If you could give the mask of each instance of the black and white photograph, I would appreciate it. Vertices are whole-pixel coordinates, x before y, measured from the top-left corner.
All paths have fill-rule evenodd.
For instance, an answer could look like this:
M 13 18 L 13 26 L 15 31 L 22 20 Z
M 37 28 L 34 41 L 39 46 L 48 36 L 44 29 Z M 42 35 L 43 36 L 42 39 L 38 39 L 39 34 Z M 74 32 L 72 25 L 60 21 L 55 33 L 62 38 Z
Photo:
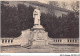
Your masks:
M 1 35 L 0 48 L 1 48 L 0 52 L 3 53 L 79 53 L 79 0 L 55 0 L 57 1 L 52 0 L 48 1 L 50 0 L 42 0 L 26 1 L 10 1 L 6 0 L 8 1 L 1 1 Z

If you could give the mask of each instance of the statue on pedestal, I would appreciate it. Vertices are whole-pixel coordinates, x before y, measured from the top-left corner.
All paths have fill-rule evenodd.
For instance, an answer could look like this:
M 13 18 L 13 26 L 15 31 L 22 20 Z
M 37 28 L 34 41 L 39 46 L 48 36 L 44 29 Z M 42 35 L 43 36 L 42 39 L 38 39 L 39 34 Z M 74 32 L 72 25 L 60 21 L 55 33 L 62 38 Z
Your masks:
M 34 8 L 33 15 L 34 21 L 34 25 L 40 25 L 40 17 L 41 15 L 40 10 L 37 6 L 35 10 Z
M 45 30 L 40 23 L 40 17 L 41 15 L 40 10 L 37 6 L 35 10 L 34 8 L 33 15 L 34 21 L 34 25 L 32 29 L 31 27 L 30 37 L 29 41 L 29 45 L 31 45 L 31 48 L 44 48 L 42 47 L 48 45 L 48 40 L 47 42 L 48 37 L 48 33 L 43 30 Z

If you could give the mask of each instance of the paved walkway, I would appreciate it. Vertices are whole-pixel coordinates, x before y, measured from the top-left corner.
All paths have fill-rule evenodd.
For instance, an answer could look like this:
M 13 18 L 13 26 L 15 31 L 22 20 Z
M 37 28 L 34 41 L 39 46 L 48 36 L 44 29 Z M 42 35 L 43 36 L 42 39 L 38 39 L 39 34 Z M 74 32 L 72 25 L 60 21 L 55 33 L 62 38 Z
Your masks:
M 66 52 L 69 53 L 67 52 L 72 53 L 76 53 L 80 50 L 77 49 L 80 47 L 76 46 L 64 46 L 66 45 L 60 46 L 50 45 L 49 48 L 43 49 L 45 48 L 39 48 L 41 49 L 37 48 L 38 49 L 33 48 L 29 49 L 18 46 L 19 47 L 2 47 L 1 49 L 1 53 L 57 53 L 55 52 L 60 53 L 62 52 L 63 54 L 63 52 L 66 53 Z

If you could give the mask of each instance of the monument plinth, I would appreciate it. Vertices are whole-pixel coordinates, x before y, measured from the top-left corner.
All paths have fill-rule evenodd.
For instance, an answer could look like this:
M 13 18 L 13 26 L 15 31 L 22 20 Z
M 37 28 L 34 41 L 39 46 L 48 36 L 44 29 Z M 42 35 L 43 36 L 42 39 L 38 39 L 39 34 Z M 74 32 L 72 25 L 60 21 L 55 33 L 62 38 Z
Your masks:
M 49 33 L 45 32 L 45 30 L 41 24 L 40 26 L 40 19 L 41 13 L 40 15 L 40 10 L 38 8 L 34 10 L 33 15 L 34 20 L 34 24 L 33 28 L 31 28 L 30 36 L 31 40 L 30 39 L 31 43 L 31 48 L 45 48 L 46 45 L 48 45 L 48 34 Z
M 32 29 L 32 30 L 36 30 L 34 29 L 39 30 L 37 29 L 41 30 L 45 30 L 42 25 L 34 25 Z
M 40 48 L 44 46 L 48 45 L 48 40 L 47 42 L 48 39 L 48 35 L 47 37 L 48 33 L 43 30 L 45 29 L 37 28 L 32 28 L 31 31 L 32 44 L 32 48 Z

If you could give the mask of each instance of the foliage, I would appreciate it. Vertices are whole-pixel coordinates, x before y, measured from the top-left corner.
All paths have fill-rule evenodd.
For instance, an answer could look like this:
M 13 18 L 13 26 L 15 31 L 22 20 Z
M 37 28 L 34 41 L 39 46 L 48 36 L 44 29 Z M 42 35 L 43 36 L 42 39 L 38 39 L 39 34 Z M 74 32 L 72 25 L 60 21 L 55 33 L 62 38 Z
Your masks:
M 21 33 L 21 31 L 32 27 L 33 25 L 33 16 L 32 18 L 33 8 L 31 6 L 27 7 L 25 5 L 19 4 L 17 8 L 16 7 L 6 6 L 2 4 L 1 7 L 1 13 L 2 11 L 1 16 L 1 36 L 3 37 L 7 36 L 5 37 L 18 37 Z
M 33 17 L 33 12 L 34 8 L 30 6 L 29 7 L 25 7 L 27 6 L 23 4 L 18 4 L 18 7 L 5 6 L 3 3 L 1 6 L 1 36 L 4 37 L 17 37 L 21 35 L 21 31 L 24 30 L 32 28 L 34 20 Z M 49 13 L 47 14 L 42 13 L 41 16 L 41 25 L 43 25 L 43 26 L 48 33 L 49 37 L 54 38 L 55 37 L 60 38 L 61 37 L 66 38 L 66 37 L 70 38 L 71 37 L 75 38 L 79 37 L 79 18 L 74 16 L 75 14 L 74 13 L 70 13 L 66 16 L 62 17 L 58 17 L 58 18 L 54 15 L 50 15 Z

